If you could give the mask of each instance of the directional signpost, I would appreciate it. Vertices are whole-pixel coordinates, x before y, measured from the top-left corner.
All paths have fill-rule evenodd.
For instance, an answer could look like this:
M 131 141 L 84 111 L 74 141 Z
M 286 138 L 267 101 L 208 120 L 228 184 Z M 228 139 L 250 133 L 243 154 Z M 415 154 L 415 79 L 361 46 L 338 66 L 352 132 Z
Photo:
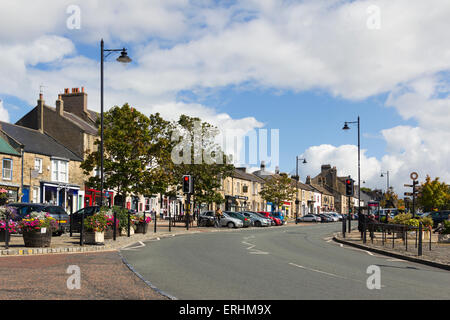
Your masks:
M 416 186 L 416 185 L 420 183 L 417 181 L 418 177 L 418 175 L 416 172 L 412 172 L 410 175 L 411 180 L 413 180 L 413 184 L 412 185 L 408 184 L 404 184 L 405 187 L 411 187 L 413 188 L 412 192 L 405 192 L 404 195 L 407 196 L 412 196 L 412 210 L 413 218 L 415 218 L 415 200 L 418 193 Z

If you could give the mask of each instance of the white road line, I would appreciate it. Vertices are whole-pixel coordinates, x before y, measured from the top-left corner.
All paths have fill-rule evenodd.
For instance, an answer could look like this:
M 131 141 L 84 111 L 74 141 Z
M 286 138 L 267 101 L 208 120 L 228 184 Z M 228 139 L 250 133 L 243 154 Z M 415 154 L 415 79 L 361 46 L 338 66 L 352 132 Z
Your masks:
M 303 269 L 319 273 L 325 274 L 330 276 L 339 278 L 343 279 L 347 279 L 346 278 L 330 273 L 319 270 L 314 269 L 310 268 L 309 268 L 292 263 L 289 263 L 290 265 Z
M 141 248 L 147 246 L 141 241 L 139 241 L 139 243 L 140 245 L 132 247 L 126 247 L 121 250 L 133 250 Z

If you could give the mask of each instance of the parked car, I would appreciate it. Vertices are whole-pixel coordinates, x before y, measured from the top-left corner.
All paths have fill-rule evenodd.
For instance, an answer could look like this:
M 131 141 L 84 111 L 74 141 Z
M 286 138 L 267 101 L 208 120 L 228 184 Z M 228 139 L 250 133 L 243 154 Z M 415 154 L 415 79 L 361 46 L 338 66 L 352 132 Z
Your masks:
M 278 218 L 273 216 L 270 212 L 261 211 L 257 213 L 263 214 L 266 218 L 267 218 L 271 219 L 274 223 L 272 224 L 278 226 L 282 225 L 282 221 Z
M 250 227 L 251 223 L 251 219 L 247 217 L 240 212 L 229 211 L 225 211 L 225 213 L 226 213 L 232 217 L 235 218 L 242 220 L 244 229 L 245 228 Z
M 332 214 L 334 213 L 326 212 L 328 213 L 324 213 L 334 221 L 332 222 L 338 222 L 339 220 L 339 216 L 338 218 L 337 214 Z
M 444 220 L 448 220 L 449 218 L 450 210 L 442 210 L 440 211 L 436 211 L 431 213 L 430 215 L 433 221 L 433 227 L 437 227 L 438 224 L 443 222 Z
M 334 222 L 334 220 L 329 216 L 325 214 L 322 213 L 317 215 L 321 218 L 321 222 Z
M 47 213 L 52 217 L 58 222 L 58 229 L 55 233 L 55 235 L 60 235 L 69 230 L 70 217 L 62 207 L 54 205 L 43 204 L 31 203 L 12 203 L 7 205 L 14 208 L 17 210 L 17 214 L 16 221 L 20 221 L 28 215 L 33 212 L 43 212 Z
M 336 221 L 342 221 L 342 215 L 339 214 L 335 212 L 328 212 L 327 214 L 337 219 L 334 220 Z
M 198 225 L 201 226 L 214 226 L 215 216 L 215 212 L 213 211 L 205 211 L 201 213 L 200 214 L 198 218 Z
M 220 220 L 220 223 L 222 227 L 225 226 L 229 228 L 240 228 L 244 226 L 244 222 L 241 219 L 233 217 L 226 212 L 223 212 L 223 216 Z
M 307 214 L 307 215 L 297 218 L 297 221 L 300 222 L 321 222 L 321 218 L 313 214 Z
M 272 226 L 271 225 L 271 220 L 267 218 L 263 217 L 255 212 L 247 211 L 245 211 L 240 213 L 251 219 L 252 225 L 256 227 Z
M 282 212 L 272 212 L 271 214 L 274 218 L 278 218 L 281 222 L 283 224 L 287 223 L 286 222 L 285 216 L 284 216 Z
M 71 214 L 70 218 L 72 219 L 72 231 L 75 232 L 80 232 L 81 230 L 81 220 L 83 212 L 84 214 L 84 218 L 91 216 L 100 211 L 100 206 L 89 206 L 75 212 Z

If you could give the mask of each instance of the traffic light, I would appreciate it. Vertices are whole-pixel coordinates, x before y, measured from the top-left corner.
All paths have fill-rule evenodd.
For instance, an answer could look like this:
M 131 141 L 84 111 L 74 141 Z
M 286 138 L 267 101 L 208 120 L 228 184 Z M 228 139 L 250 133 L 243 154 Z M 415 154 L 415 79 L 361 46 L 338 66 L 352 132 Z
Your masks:
M 193 178 L 189 175 L 185 175 L 183 176 L 182 187 L 183 193 L 190 194 L 192 194 L 194 190 L 193 185 Z
M 353 180 L 351 179 L 347 179 L 345 180 L 346 192 L 346 196 L 353 196 Z

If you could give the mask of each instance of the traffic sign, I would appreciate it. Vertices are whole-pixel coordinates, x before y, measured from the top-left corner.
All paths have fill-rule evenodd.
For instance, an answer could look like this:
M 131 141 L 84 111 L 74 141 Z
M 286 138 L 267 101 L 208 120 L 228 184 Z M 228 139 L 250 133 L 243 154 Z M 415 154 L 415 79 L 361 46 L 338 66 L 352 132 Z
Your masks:
M 405 184 L 404 183 L 404 187 L 413 187 L 413 185 Z
M 418 176 L 419 175 L 415 172 L 413 172 L 410 174 L 410 178 L 413 180 L 417 180 Z
M 405 192 L 404 195 L 407 196 L 412 196 L 415 195 L 413 193 L 409 192 Z M 415 193 L 416 196 L 418 194 L 416 193 Z

